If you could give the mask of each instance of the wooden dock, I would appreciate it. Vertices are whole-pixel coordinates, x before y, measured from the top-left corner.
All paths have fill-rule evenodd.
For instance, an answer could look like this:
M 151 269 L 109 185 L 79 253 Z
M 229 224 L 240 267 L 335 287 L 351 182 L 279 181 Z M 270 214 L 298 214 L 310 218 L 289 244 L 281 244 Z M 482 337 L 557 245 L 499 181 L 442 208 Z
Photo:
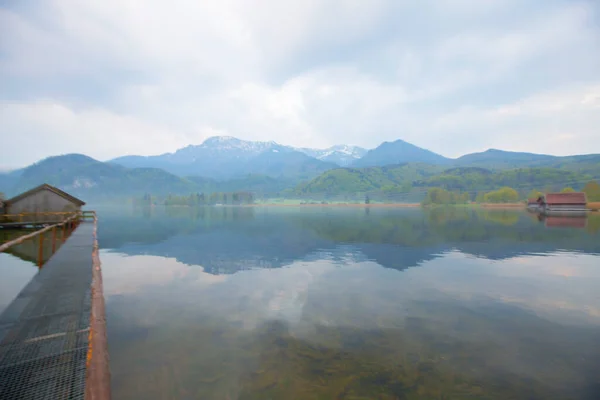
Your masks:
M 76 224 L 70 236 L 0 316 L 0 399 L 110 399 L 110 378 L 107 353 L 104 308 L 96 232 L 97 218 L 89 213 L 79 213 L 77 220 L 68 220 Z M 57 227 L 50 226 L 41 230 L 46 232 Z M 26 236 L 40 235 L 39 231 Z

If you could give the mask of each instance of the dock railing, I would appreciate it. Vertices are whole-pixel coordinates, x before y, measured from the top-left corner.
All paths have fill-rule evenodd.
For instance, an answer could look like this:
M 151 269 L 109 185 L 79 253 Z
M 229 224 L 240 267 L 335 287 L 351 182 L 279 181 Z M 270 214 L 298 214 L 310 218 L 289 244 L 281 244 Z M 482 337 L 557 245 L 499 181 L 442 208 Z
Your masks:
M 91 220 L 95 223 L 97 218 L 95 211 L 85 210 L 86 211 L 66 212 L 28 213 L 0 215 L 0 217 L 6 217 L 13 218 L 18 217 L 16 221 L 21 222 L 25 221 L 29 218 L 43 216 L 56 218 L 60 218 L 60 222 L 56 222 L 28 234 L 20 236 L 13 240 L 4 243 L 0 243 L 0 252 L 4 252 L 13 246 L 35 238 L 39 235 L 38 246 L 38 252 L 37 263 L 38 267 L 42 267 L 44 260 L 44 240 L 49 234 L 51 239 L 52 255 L 57 249 L 57 242 L 65 240 L 72 231 L 82 221 Z M 35 220 L 36 224 L 44 221 Z
M 96 212 L 91 210 L 83 210 L 85 211 L 81 211 L 81 217 L 83 220 L 90 219 L 95 220 L 97 219 Z
M 0 214 L 0 223 L 57 223 L 62 222 L 81 213 L 81 211 L 71 211 L 69 212 L 27 212 L 15 214 Z
M 41 267 L 43 263 L 43 259 L 44 239 L 46 235 L 51 235 L 52 249 L 52 254 L 56 251 L 57 241 L 66 238 L 78 224 L 81 218 L 79 213 L 71 213 L 70 216 L 65 216 L 66 218 L 61 222 L 52 224 L 28 234 L 23 235 L 0 245 L 0 252 L 3 252 L 7 250 L 11 247 L 22 243 L 28 240 L 33 239 L 39 236 L 38 241 L 38 257 L 37 261 L 38 267 Z

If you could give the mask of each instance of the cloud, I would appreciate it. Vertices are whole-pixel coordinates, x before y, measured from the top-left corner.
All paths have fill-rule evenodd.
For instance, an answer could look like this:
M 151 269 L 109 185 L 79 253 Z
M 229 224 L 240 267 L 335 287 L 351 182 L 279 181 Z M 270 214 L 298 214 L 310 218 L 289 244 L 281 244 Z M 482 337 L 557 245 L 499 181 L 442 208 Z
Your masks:
M 184 135 L 152 123 L 147 123 L 142 120 L 109 112 L 101 108 L 86 108 L 77 112 L 62 104 L 49 101 L 41 101 L 33 103 L 11 103 L 0 105 L 0 118 L 3 122 L 2 129 L 8 132 L 18 132 L 18 134 L 5 139 L 11 146 L 3 147 L 2 158 L 18 157 L 33 162 L 48 155 L 55 155 L 75 152 L 92 154 L 101 159 L 108 159 L 142 145 L 143 153 L 160 154 L 168 150 L 184 146 L 188 141 Z
M 215 133 L 301 146 L 322 146 L 345 143 L 374 147 L 384 140 L 403 139 L 452 157 L 490 147 L 561 154 L 600 151 L 597 110 L 600 75 L 600 28 L 598 21 L 600 6 L 594 1 L 495 1 L 476 3 L 459 0 L 427 1 L 418 3 L 381 0 L 371 2 L 327 0 L 296 2 L 226 0 L 221 2 L 95 1 L 55 0 L 37 4 L 21 3 L 0 9 L 0 136 L 24 145 L 45 144 L 27 155 L 0 149 L 2 165 L 21 166 L 48 155 L 78 151 L 103 160 L 124 154 L 155 154 L 198 142 Z M 558 108 L 556 101 L 567 98 L 569 104 Z
M 432 131 L 439 135 L 442 147 L 447 145 L 446 149 L 457 148 L 451 141 L 468 142 L 460 147 L 472 151 L 480 151 L 490 147 L 495 148 L 564 155 L 571 154 L 584 154 L 597 152 L 597 143 L 600 138 L 600 117 L 599 108 L 600 84 L 583 84 L 579 86 L 570 85 L 566 88 L 535 94 L 512 103 L 498 105 L 490 107 L 466 107 L 439 117 L 433 124 Z M 449 137 L 441 138 L 449 133 Z

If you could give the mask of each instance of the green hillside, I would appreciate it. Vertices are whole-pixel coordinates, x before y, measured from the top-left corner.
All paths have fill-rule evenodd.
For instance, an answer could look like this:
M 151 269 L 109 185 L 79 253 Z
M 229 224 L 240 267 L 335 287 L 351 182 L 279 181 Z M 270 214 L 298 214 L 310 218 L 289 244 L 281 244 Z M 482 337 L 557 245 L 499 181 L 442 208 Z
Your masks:
M 554 168 L 592 175 L 596 177 L 600 177 L 600 155 L 584 155 L 561 157 L 545 164 L 546 167 Z
M 324 193 L 328 194 L 351 193 L 363 192 L 379 190 L 391 190 L 406 185 L 411 185 L 413 181 L 425 178 L 431 176 L 444 170 L 444 167 L 418 163 L 412 164 L 408 164 L 387 166 L 383 167 L 351 168 L 340 168 L 327 171 L 316 178 L 308 182 L 297 186 L 295 192 L 299 194 Z
M 440 187 L 448 190 L 459 191 L 473 191 L 492 190 L 506 186 L 524 190 L 533 188 L 553 190 L 559 190 L 564 187 L 570 186 L 579 190 L 594 177 L 592 175 L 552 168 L 523 168 L 494 172 L 480 168 L 454 168 L 434 176 L 414 182 L 413 187 Z
M 586 183 L 597 178 L 600 174 L 583 173 L 571 170 L 554 168 L 521 168 L 509 170 L 493 171 L 488 169 L 475 167 L 460 167 L 447 169 L 443 167 L 424 164 L 405 164 L 396 166 L 361 168 L 340 168 L 326 172 L 311 181 L 296 187 L 295 193 L 299 195 L 310 194 L 322 194 L 329 195 L 338 194 L 361 193 L 373 191 L 394 192 L 424 191 L 428 188 L 437 187 L 453 191 L 466 191 L 473 192 L 493 190 L 503 187 L 512 187 L 521 192 L 528 191 L 534 188 L 547 191 L 556 190 L 569 186 L 580 191 Z
M 453 160 L 451 164 L 459 167 L 476 167 L 494 170 L 506 170 L 522 168 L 551 168 L 562 169 L 582 173 L 587 173 L 598 176 L 600 173 L 600 154 L 565 156 L 555 156 L 540 154 L 527 153 L 504 151 L 495 149 L 491 149 L 484 152 L 468 154 L 457 159 Z

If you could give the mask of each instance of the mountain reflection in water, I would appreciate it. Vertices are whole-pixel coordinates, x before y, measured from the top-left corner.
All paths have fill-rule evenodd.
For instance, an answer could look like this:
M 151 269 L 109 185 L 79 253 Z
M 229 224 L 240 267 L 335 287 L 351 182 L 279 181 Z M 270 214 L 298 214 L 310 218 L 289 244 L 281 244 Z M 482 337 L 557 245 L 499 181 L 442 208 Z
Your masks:
M 219 207 L 121 210 L 100 208 L 100 237 L 107 309 L 114 398 L 291 399 L 465 399 L 600 399 L 600 297 L 600 241 L 598 216 L 590 215 L 584 227 L 548 227 L 526 212 L 461 208 L 440 209 L 240 208 Z

